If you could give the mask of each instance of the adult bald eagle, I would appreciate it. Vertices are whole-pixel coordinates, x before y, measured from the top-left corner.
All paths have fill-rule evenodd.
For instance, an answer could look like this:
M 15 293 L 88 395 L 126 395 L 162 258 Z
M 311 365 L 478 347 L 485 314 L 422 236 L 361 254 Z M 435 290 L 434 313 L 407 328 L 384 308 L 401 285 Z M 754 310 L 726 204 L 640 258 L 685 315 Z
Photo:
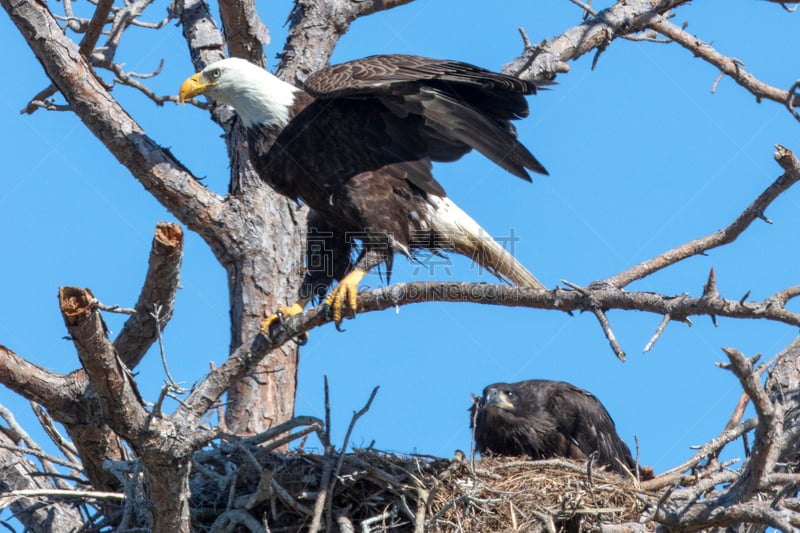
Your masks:
M 431 175 L 431 161 L 454 161 L 474 148 L 515 176 L 531 181 L 527 170 L 543 174 L 547 171 L 517 139 L 511 121 L 529 114 L 525 95 L 536 93 L 537 84 L 460 62 L 403 55 L 373 56 L 324 69 L 309 76 L 302 89 L 289 84 L 245 60 L 234 58 L 217 61 L 186 80 L 180 88 L 180 102 L 203 93 L 234 108 L 247 131 L 251 161 L 261 178 L 279 192 L 308 205 L 307 271 L 296 303 L 280 310 L 289 315 L 301 312 L 310 299 L 324 296 L 335 279 L 340 283 L 326 298 L 338 327 L 344 308 L 354 315 L 357 305 L 357 287 L 369 269 L 383 263 L 390 274 L 394 252 L 410 256 L 418 249 L 449 250 L 468 256 L 498 277 L 523 286 L 541 288 L 545 287 L 444 194 L 444 189 Z M 350 260 L 357 240 L 362 244 L 355 266 Z M 278 315 L 271 316 L 262 324 L 265 329 Z
M 595 396 L 588 392 L 565 382 L 544 380 L 528 380 L 515 383 L 496 383 L 486 387 L 481 398 L 477 398 L 470 410 L 476 447 L 481 454 L 492 453 L 502 455 L 527 455 L 534 459 L 562 457 L 584 460 L 594 452 L 598 453 L 596 460 L 601 464 L 622 473 L 635 471 L 635 464 L 628 447 L 617 434 L 614 422 L 605 408 Z

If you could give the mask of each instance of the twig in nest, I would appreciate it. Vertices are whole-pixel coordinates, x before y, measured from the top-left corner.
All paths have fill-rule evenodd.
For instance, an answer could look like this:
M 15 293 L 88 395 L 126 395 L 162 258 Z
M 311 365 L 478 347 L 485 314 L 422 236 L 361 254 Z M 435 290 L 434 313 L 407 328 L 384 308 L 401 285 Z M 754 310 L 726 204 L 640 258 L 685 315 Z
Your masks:
M 331 495 L 337 479 L 340 473 L 346 454 L 346 450 L 353 430 L 357 422 L 369 409 L 380 387 L 376 386 L 372 391 L 366 403 L 362 409 L 354 413 L 345 435 L 344 441 L 342 445 L 336 465 L 331 477 L 330 483 L 328 487 L 328 491 Z M 330 518 L 332 506 L 332 498 L 329 498 L 326 507 L 327 513 Z
M 327 506 L 331 498 L 327 498 L 329 490 L 332 490 L 331 481 L 331 476 L 333 469 L 332 462 L 332 458 L 329 454 L 330 450 L 326 450 L 324 465 L 320 481 L 320 489 L 315 502 L 312 522 L 309 531 L 315 532 L 320 530 L 323 513 Z
M 327 375 L 324 375 L 324 393 L 325 421 L 323 430 L 320 437 L 324 448 L 324 458 L 325 460 L 320 481 L 320 488 L 315 502 L 312 522 L 309 531 L 314 532 L 321 530 L 322 515 L 328 504 L 328 492 L 333 489 L 331 485 L 332 463 L 332 456 L 334 451 L 331 445 L 330 433 L 331 429 L 331 416 L 329 387 Z
M 337 514 L 336 521 L 337 524 L 341 533 L 356 533 L 351 520 L 345 515 L 340 513 L 341 514 Z
M 263 432 L 245 439 L 248 444 L 255 445 L 268 441 L 299 426 L 307 426 L 321 429 L 323 424 L 321 420 L 312 416 L 297 416 L 281 424 L 275 426 Z
M 557 529 L 554 522 L 552 515 L 548 513 L 544 513 L 536 510 L 532 510 L 532 512 L 542 523 L 546 529 L 548 533 L 557 533 Z
M 324 406 L 325 410 L 324 439 L 322 443 L 324 445 L 326 454 L 331 445 L 331 411 L 329 389 L 327 374 L 324 377 Z
M 262 451 L 267 452 L 277 449 L 285 445 L 298 439 L 303 438 L 315 431 L 318 437 L 322 434 L 322 428 L 321 424 L 314 423 L 301 430 L 290 434 L 282 438 L 274 440 L 267 445 L 262 447 Z
M 348 427 L 341 450 L 334 474 L 334 477 L 339 475 L 344 459 L 346 450 L 349 443 L 349 440 L 356 423 L 369 409 L 380 387 L 376 386 L 372 391 L 366 403 L 362 409 L 357 412 L 355 412 Z
M 239 530 L 238 526 L 243 526 L 252 533 L 266 533 L 264 527 L 249 513 L 241 509 L 231 509 L 221 514 L 214 522 L 211 526 L 211 532 L 218 532 Z
M 594 494 L 593 477 L 593 461 L 597 458 L 599 454 L 597 449 L 589 454 L 587 461 L 586 471 L 589 490 L 591 496 L 594 501 L 595 498 Z
M 361 523 L 362 533 L 370 533 L 372 525 L 395 517 L 397 513 L 397 509 L 393 506 L 390 510 L 380 514 L 364 520 L 363 519 Z
M 293 497 L 273 478 L 270 484 L 271 489 L 276 493 L 281 500 L 294 510 L 305 517 L 313 516 L 312 510 L 300 503 Z M 309 529 L 309 531 L 315 531 L 317 530 Z
M 477 405 L 481 398 L 473 394 L 473 402 L 474 406 L 472 415 L 471 426 L 471 443 L 470 466 L 473 484 L 474 486 L 476 479 L 475 460 L 476 452 L 476 443 L 475 434 L 477 422 L 477 416 L 478 412 Z
M 513 531 L 516 532 L 518 531 L 518 525 L 516 517 L 515 508 L 514 510 L 513 502 L 510 501 L 508 502 L 509 506 L 509 510 L 512 522 Z
M 426 511 L 430 496 L 430 492 L 421 487 L 417 487 L 417 510 L 415 516 L 415 524 L 414 533 L 425 533 L 425 521 Z

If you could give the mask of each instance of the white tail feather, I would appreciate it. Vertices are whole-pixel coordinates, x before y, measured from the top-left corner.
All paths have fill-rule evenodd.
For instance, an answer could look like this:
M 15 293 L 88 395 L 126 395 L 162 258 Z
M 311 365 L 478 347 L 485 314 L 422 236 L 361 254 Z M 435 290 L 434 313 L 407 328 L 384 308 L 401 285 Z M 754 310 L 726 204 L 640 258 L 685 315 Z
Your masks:
M 452 245 L 455 251 L 470 258 L 496 276 L 501 279 L 510 281 L 516 285 L 540 289 L 545 289 L 545 286 L 494 239 L 473 219 L 448 198 L 429 195 L 427 200 L 431 203 L 430 219 L 436 232 L 446 238 L 447 245 Z

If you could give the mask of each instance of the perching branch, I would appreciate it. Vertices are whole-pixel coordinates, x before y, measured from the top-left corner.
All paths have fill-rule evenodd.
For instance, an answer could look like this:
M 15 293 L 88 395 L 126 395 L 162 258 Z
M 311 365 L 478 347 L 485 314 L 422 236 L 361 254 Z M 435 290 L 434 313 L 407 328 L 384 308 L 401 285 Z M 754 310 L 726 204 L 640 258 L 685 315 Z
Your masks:
M 610 287 L 585 288 L 585 292 L 566 290 L 559 288 L 549 291 L 490 284 L 448 282 L 415 282 L 411 283 L 398 283 L 385 288 L 364 292 L 359 295 L 358 312 L 363 313 L 416 303 L 429 302 L 464 302 L 567 311 L 591 311 L 598 305 L 604 309 L 635 310 L 654 313 L 660 316 L 667 314 L 684 317 L 702 315 L 736 318 L 767 319 L 800 327 L 800 315 L 774 303 L 770 298 L 760 302 L 741 302 L 737 299 L 690 297 L 677 298 L 648 292 L 630 292 Z M 199 383 L 186 402 L 189 407 L 186 416 L 199 416 L 215 402 L 232 382 L 247 371 L 270 350 L 318 326 L 332 321 L 323 306 L 318 306 L 302 314 L 288 318 L 282 327 L 273 328 L 269 338 L 262 334 L 250 339 L 234 352 L 228 360 Z
M 701 297 L 667 296 L 649 292 L 630 292 L 622 290 L 625 285 L 690 256 L 733 241 L 752 221 L 761 216 L 768 205 L 800 178 L 800 163 L 790 151 L 779 146 L 775 157 L 786 172 L 772 184 L 727 228 L 710 236 L 695 240 L 647 261 L 622 273 L 579 290 L 556 289 L 548 291 L 484 284 L 426 282 L 402 283 L 360 294 L 358 312 L 362 313 L 407 304 L 433 301 L 464 302 L 568 311 L 590 311 L 615 309 L 643 311 L 685 320 L 689 317 L 701 315 L 720 317 L 768 319 L 796 326 L 800 325 L 800 314 L 788 310 L 781 300 L 771 297 L 759 302 L 725 298 L 707 288 Z M 217 401 L 229 386 L 251 368 L 270 350 L 330 320 L 321 306 L 286 321 L 282 330 L 271 332 L 271 339 L 258 334 L 238 348 L 223 365 L 211 372 L 197 387 L 187 400 L 194 417 L 199 417 Z

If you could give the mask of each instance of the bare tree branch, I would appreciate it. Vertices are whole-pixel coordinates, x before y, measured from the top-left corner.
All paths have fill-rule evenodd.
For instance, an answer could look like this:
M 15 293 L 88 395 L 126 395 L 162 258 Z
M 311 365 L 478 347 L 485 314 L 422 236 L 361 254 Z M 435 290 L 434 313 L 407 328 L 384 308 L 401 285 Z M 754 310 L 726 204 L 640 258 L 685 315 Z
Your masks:
M 10 503 L 10 509 L 27 530 L 35 532 L 44 532 L 46 527 L 52 528 L 51 531 L 75 531 L 83 527 L 84 521 L 79 508 L 74 502 L 61 501 L 46 507 L 39 505 L 36 499 L 29 496 L 21 496 Z M 4 431 L 0 431 L 0 494 L 5 495 L 15 491 L 18 495 L 20 491 L 54 490 L 48 478 L 37 475 L 37 469 L 20 452 L 9 450 L 14 444 Z
M 764 98 L 785 104 L 789 101 L 790 95 L 789 91 L 776 88 L 758 80 L 746 71 L 742 62 L 734 58 L 730 58 L 723 55 L 710 46 L 681 28 L 669 22 L 661 16 L 655 16 L 647 23 L 649 27 L 667 37 L 692 52 L 694 56 L 699 57 L 715 66 L 741 86 L 754 95 L 759 101 Z M 794 106 L 800 106 L 800 102 L 796 102 Z
M 688 3 L 688 0 L 631 0 L 624 2 L 617 2 L 608 8 L 600 11 L 582 24 L 572 27 L 553 39 L 531 47 L 527 46 L 522 55 L 504 66 L 503 71 L 525 79 L 539 80 L 552 78 L 559 73 L 565 73 L 569 71 L 568 61 L 576 59 L 592 51 L 604 49 L 614 38 L 630 35 L 646 29 L 649 21 L 655 15 L 663 14 L 676 7 Z
M 106 421 L 113 430 L 128 441 L 144 464 L 153 510 L 153 532 L 158 533 L 188 533 L 190 529 L 189 506 L 189 459 L 193 451 L 207 441 L 211 435 L 197 428 L 197 419 L 188 419 L 156 416 L 146 411 L 131 374 L 122 362 L 113 346 L 106 336 L 105 328 L 90 292 L 72 287 L 64 287 L 59 290 L 61 310 L 83 366 L 97 395 Z
M 737 350 L 730 348 L 723 349 L 731 362 L 730 368 L 740 380 L 744 390 L 750 398 L 756 410 L 758 422 L 756 429 L 756 441 L 747 468 L 742 476 L 728 491 L 728 498 L 744 501 L 749 499 L 763 486 L 767 485 L 766 481 L 773 469 L 780 453 L 783 438 L 783 410 L 781 404 L 770 399 L 760 380 L 753 369 L 753 363 Z
M 113 0 L 100 0 L 98 3 L 92 18 L 88 23 L 84 35 L 79 46 L 79 51 L 84 57 L 88 58 L 95 46 L 102 32 L 102 28 L 106 23 L 113 4 Z M 57 91 L 55 85 L 50 85 L 34 97 L 31 102 L 21 113 L 31 114 L 40 107 L 42 107 L 34 103 L 45 101 Z
M 97 499 L 118 501 L 124 499 L 124 494 L 109 492 L 87 491 L 82 491 L 67 489 L 24 489 L 2 494 L 0 497 L 0 505 L 4 506 L 23 498 L 48 497 L 55 497 L 79 499 Z
M 148 417 L 131 374 L 119 357 L 116 350 L 107 337 L 107 330 L 97 308 L 93 303 L 95 299 L 91 292 L 73 287 L 61 287 L 59 291 L 59 304 L 68 330 L 90 382 L 97 392 L 106 419 L 119 435 L 130 438 L 144 425 Z
M 288 37 L 280 57 L 280 63 L 276 73 L 279 77 L 291 83 L 304 80 L 311 73 L 327 65 L 334 48 L 343 34 L 347 32 L 351 23 L 358 18 L 406 4 L 413 0 L 384 0 L 368 2 L 353 0 L 334 0 L 327 2 L 318 2 L 311 0 L 297 0 L 288 20 L 290 25 Z
M 5 9 L 45 68 L 47 73 L 70 104 L 73 110 L 87 127 L 157 200 L 168 209 L 181 221 L 204 237 L 215 252 L 225 254 L 225 233 L 218 227 L 222 199 L 201 185 L 169 151 L 157 145 L 113 98 L 93 73 L 88 63 L 78 53 L 77 46 L 63 34 L 45 4 L 34 2 L 15 3 L 8 0 L 0 0 L 0 4 Z
M 764 219 L 764 212 L 777 197 L 796 183 L 800 178 L 800 163 L 794 154 L 783 146 L 776 145 L 775 159 L 783 169 L 785 173 L 780 176 L 765 190 L 727 227 L 714 233 L 669 250 L 649 260 L 643 262 L 629 269 L 597 283 L 610 285 L 619 288 L 623 288 L 632 282 L 647 276 L 657 271 L 694 255 L 703 254 L 709 250 L 733 242 L 754 221 L 758 219 Z
M 416 282 L 412 283 L 398 283 L 388 287 L 361 293 L 358 302 L 358 313 L 381 310 L 401 305 L 433 301 L 446 302 L 465 302 L 568 311 L 591 311 L 596 308 L 636 310 L 654 313 L 660 316 L 667 314 L 684 317 L 699 315 L 768 319 L 800 327 L 800 315 L 776 305 L 770 300 L 743 303 L 721 297 L 715 299 L 664 296 L 648 292 L 630 292 L 610 287 L 587 288 L 585 293 L 557 288 L 551 291 L 538 290 L 511 286 L 465 283 Z M 274 327 L 270 339 L 260 334 L 249 340 L 231 354 L 230 358 L 201 381 L 187 399 L 185 416 L 199 417 L 216 402 L 227 387 L 274 347 L 282 344 L 315 327 L 331 321 L 324 306 L 318 306 L 302 314 L 288 318 L 281 327 Z
M 0 382 L 11 390 L 27 399 L 40 404 L 45 404 L 53 397 L 55 392 L 62 391 L 68 387 L 70 380 L 66 376 L 52 372 L 36 365 L 19 356 L 7 347 L 0 345 Z
M 174 310 L 174 300 L 179 284 L 179 274 L 183 253 L 183 230 L 176 224 L 160 222 L 157 226 L 151 249 L 147 273 L 135 308 L 136 314 L 130 317 L 126 322 L 113 344 L 128 368 L 135 368 L 157 337 L 159 328 L 162 329 L 171 318 Z M 157 324 L 151 313 L 155 304 L 161 307 L 161 323 Z

